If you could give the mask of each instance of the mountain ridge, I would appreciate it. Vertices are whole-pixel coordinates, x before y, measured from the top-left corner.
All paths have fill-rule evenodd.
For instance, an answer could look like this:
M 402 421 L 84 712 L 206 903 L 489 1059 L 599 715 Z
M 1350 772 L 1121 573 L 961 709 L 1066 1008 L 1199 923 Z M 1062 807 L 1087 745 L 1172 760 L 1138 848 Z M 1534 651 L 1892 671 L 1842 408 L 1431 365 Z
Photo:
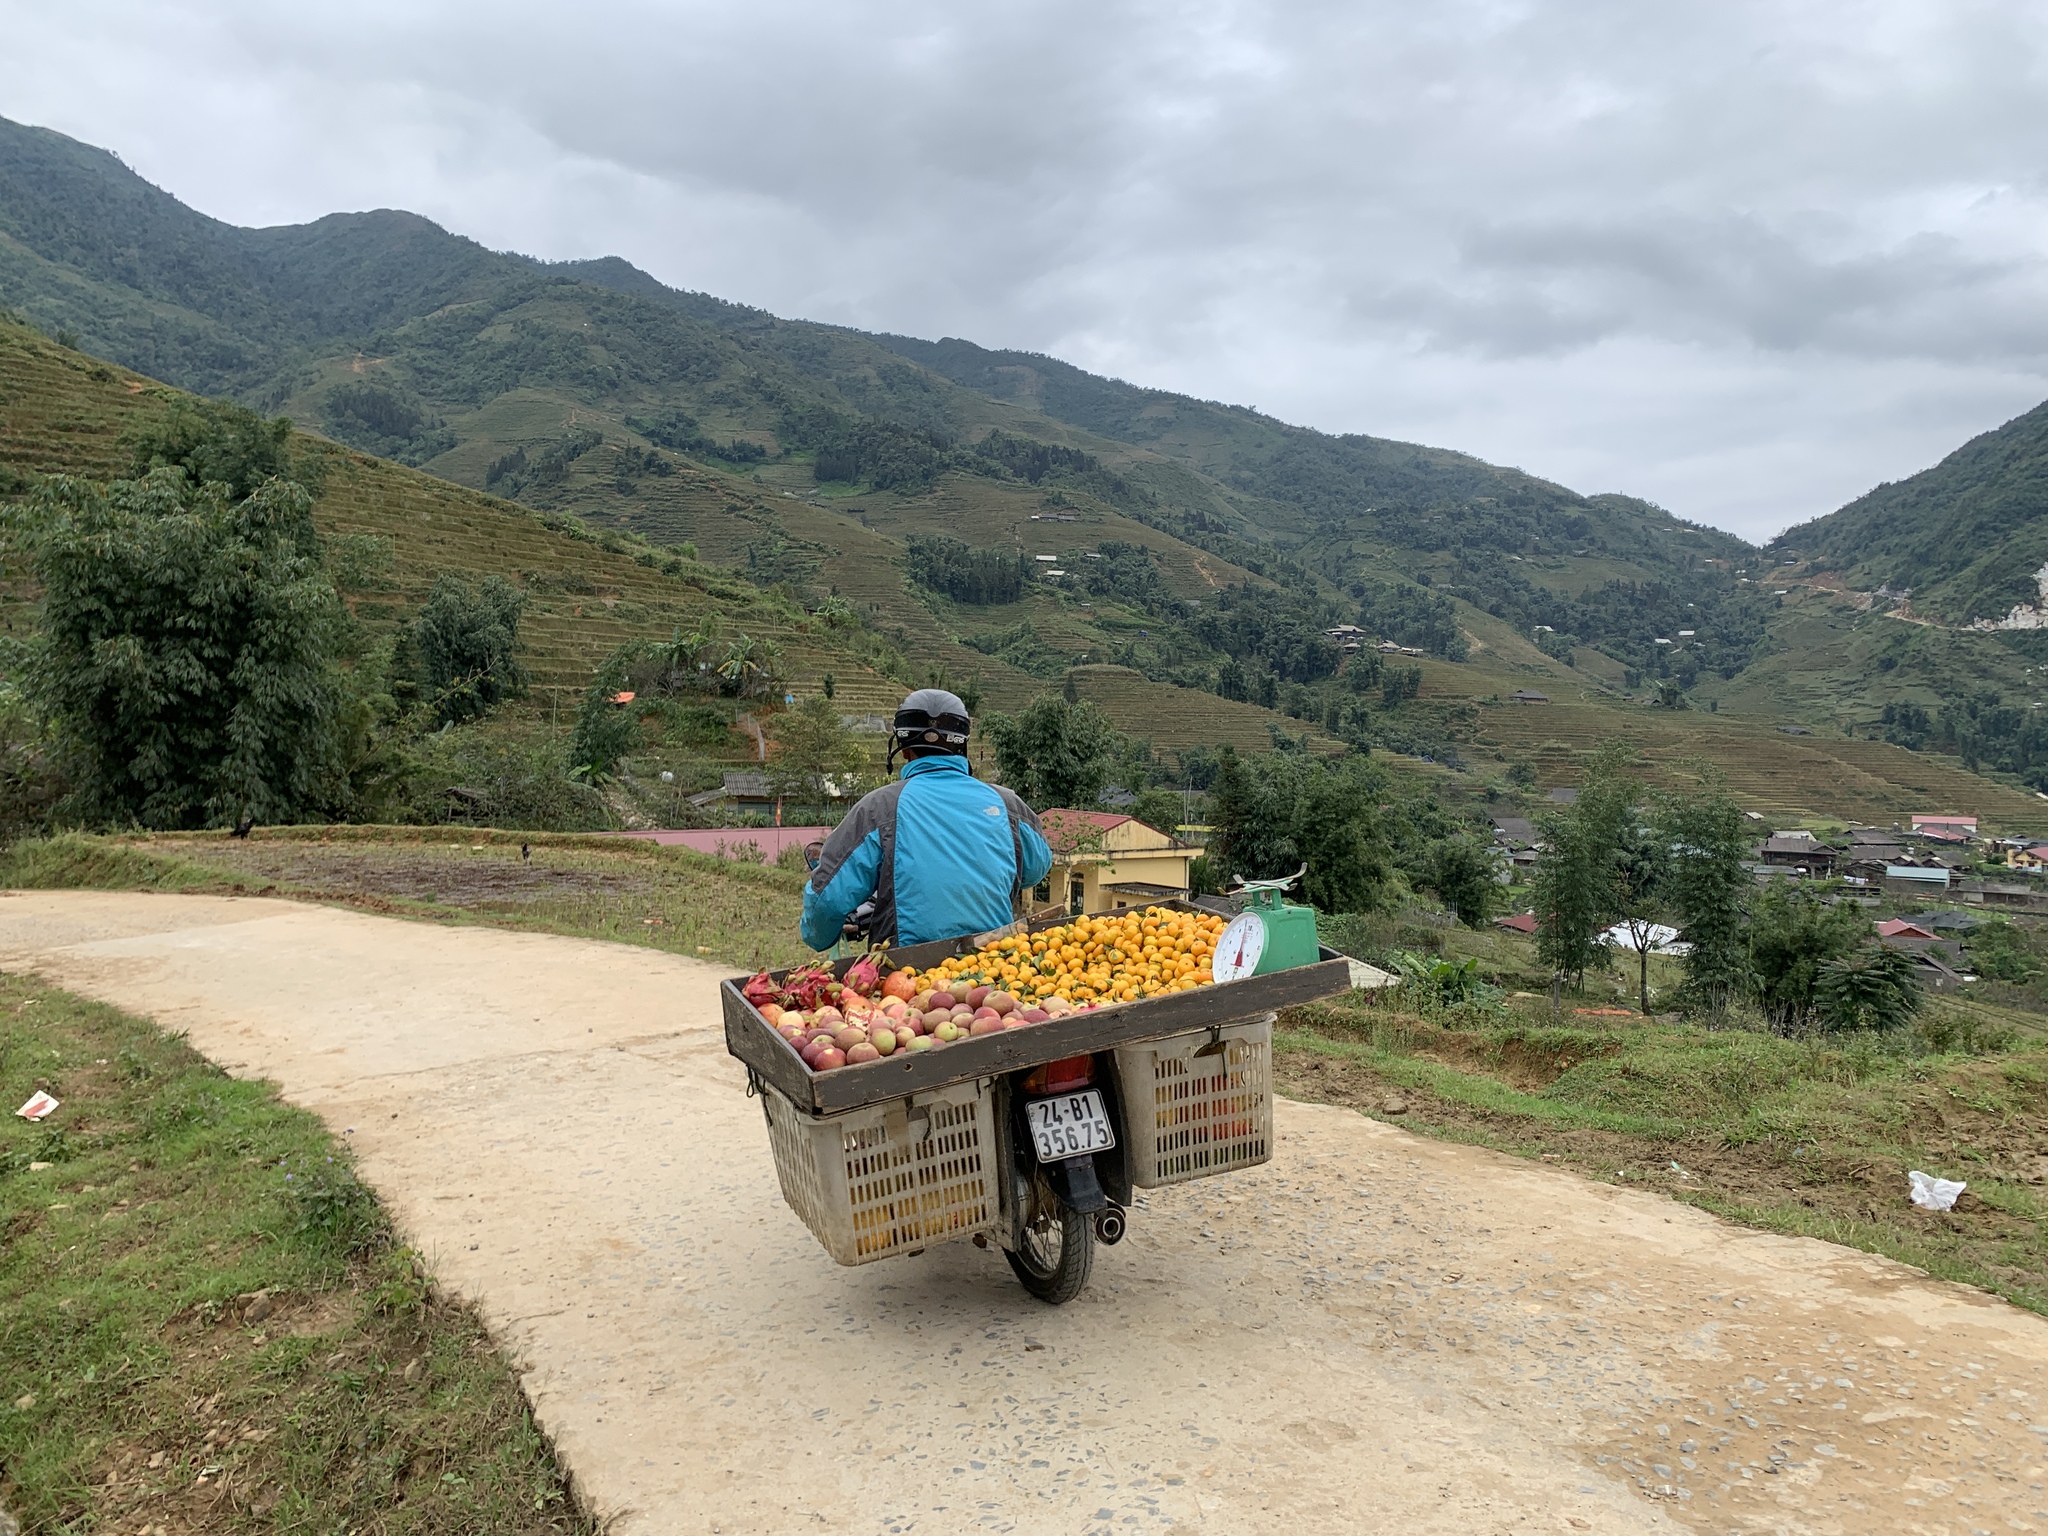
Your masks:
M 1811 603 L 1793 621 L 1764 585 L 1761 552 L 1634 496 L 1590 494 L 1446 448 L 1293 426 L 1253 410 L 1094 375 L 1053 357 L 802 321 L 667 285 L 617 256 L 557 263 L 495 250 L 401 209 L 332 214 L 306 224 L 245 231 L 189 209 L 103 151 L 0 119 L 0 297 L 50 332 L 170 383 L 230 394 L 350 445 L 469 486 L 669 544 L 685 543 L 807 603 L 847 600 L 925 676 L 986 677 L 993 696 L 1109 673 L 1270 707 L 1311 735 L 1443 756 L 1488 740 L 1487 701 L 1528 687 L 1580 696 L 1598 708 L 1552 718 L 1577 753 L 1586 730 L 1626 731 L 1647 694 L 1739 704 L 1769 718 L 1804 708 L 1851 735 L 1873 730 L 1890 693 L 1934 696 L 1975 653 L 1950 647 L 1925 668 L 1858 613 L 1828 619 L 1854 677 L 1800 673 L 1797 654 L 1818 621 Z M 949 538 L 1020 563 L 1026 579 L 1002 602 L 934 589 L 915 550 Z M 1417 682 L 1342 684 L 1324 630 L 1342 622 L 1433 657 Z M 1491 734 L 1546 751 L 1563 743 L 1518 730 Z M 1120 704 L 1143 709 L 1143 691 L 1118 684 Z

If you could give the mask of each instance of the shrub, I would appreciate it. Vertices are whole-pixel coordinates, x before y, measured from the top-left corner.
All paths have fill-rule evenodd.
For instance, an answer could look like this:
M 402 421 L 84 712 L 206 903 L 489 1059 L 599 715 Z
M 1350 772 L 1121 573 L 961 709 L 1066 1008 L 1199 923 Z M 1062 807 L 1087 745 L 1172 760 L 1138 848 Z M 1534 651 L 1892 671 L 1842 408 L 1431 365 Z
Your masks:
M 236 500 L 233 479 L 194 485 L 185 467 L 159 466 L 142 479 L 102 486 L 62 477 L 46 481 L 7 523 L 21 532 L 44 592 L 42 639 L 28 659 L 28 694 L 48 723 L 70 777 L 79 814 L 92 821 L 163 827 L 233 826 L 305 819 L 345 794 L 346 687 L 338 666 L 346 617 L 315 556 L 310 497 L 300 486 L 273 477 Z M 194 462 L 233 457 L 233 443 L 216 455 L 194 448 Z
M 453 574 L 440 576 L 410 630 L 426 705 L 437 723 L 459 723 L 482 716 L 499 702 L 524 695 L 528 679 L 516 656 L 524 596 L 496 574 L 474 584 Z

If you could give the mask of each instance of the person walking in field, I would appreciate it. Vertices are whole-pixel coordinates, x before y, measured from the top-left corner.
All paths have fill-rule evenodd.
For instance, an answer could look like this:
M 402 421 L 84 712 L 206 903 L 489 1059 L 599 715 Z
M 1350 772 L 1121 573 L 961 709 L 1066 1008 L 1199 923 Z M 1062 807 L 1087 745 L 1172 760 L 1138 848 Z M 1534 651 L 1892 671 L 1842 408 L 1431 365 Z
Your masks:
M 1036 813 L 1010 790 L 974 779 L 966 754 L 971 724 L 966 706 L 956 695 L 938 688 L 910 693 L 894 717 L 891 762 L 899 749 L 906 760 L 897 780 L 863 797 L 827 839 L 804 895 L 801 936 L 812 949 L 826 950 L 842 936 L 851 917 L 876 941 L 907 945 L 980 933 L 1007 925 L 1018 915 L 1022 893 L 1048 876 L 1053 858 Z

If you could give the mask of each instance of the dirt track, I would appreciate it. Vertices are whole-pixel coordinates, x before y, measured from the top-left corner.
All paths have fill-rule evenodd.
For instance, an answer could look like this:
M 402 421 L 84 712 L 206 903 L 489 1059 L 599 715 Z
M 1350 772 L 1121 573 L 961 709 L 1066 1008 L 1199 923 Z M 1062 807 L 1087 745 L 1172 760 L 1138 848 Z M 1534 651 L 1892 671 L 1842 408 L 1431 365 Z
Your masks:
M 1736 1229 L 1664 1200 L 1473 1149 L 1425 1141 L 1343 1110 L 1281 1103 L 1279 1156 L 1266 1170 L 1151 1195 L 1080 1301 L 1055 1311 L 1028 1300 L 996 1255 L 959 1244 L 857 1270 L 835 1268 L 780 1203 L 758 1112 L 721 1046 L 711 968 L 641 949 L 477 929 L 451 930 L 275 901 L 81 893 L 0 893 L 0 964 L 159 1019 L 238 1074 L 267 1077 L 351 1138 L 365 1170 L 445 1283 L 482 1304 L 585 1496 L 622 1532 L 1286 1530 L 1474 1533 L 1665 1530 L 1946 1533 L 2048 1530 L 2048 1321 L 1865 1255 Z

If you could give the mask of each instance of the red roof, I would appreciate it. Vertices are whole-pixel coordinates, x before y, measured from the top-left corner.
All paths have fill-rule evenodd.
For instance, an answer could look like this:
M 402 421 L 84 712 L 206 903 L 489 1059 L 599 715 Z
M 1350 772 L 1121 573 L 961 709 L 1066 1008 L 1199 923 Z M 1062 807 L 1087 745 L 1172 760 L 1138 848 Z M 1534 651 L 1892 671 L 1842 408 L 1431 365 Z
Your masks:
M 1935 938 L 1934 934 L 1903 919 L 1893 919 L 1880 922 L 1877 926 L 1878 935 L 1883 938 L 1898 937 L 1925 938 L 1930 939 Z
M 1538 923 L 1534 913 L 1523 913 L 1497 919 L 1495 925 L 1525 934 L 1533 934 L 1537 931 Z
M 1056 851 L 1071 851 L 1083 841 L 1093 842 L 1114 828 L 1135 819 L 1126 814 L 1055 808 L 1040 813 L 1040 822 L 1050 846 Z

